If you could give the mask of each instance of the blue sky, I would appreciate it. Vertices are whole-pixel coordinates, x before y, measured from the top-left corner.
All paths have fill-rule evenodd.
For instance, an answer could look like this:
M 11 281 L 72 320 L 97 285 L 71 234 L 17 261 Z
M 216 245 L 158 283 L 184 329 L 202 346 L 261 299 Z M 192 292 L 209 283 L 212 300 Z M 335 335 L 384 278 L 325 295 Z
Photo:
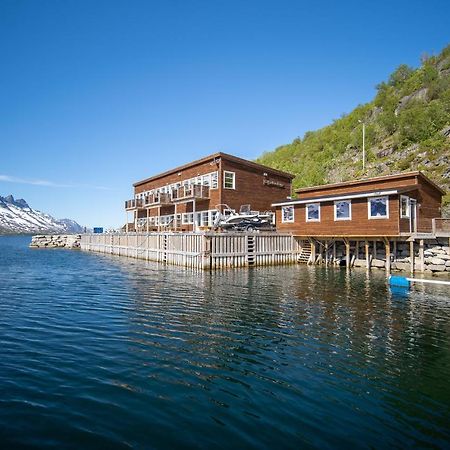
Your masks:
M 26 199 L 34 207 L 60 218 L 70 217 L 87 226 L 119 226 L 124 222 L 123 201 L 132 196 L 132 182 L 216 151 L 224 151 L 246 158 L 254 158 L 311 130 L 319 128 L 373 97 L 376 84 L 385 79 L 400 62 L 417 66 L 422 52 L 438 52 L 450 42 L 449 25 L 450 3 L 446 1 L 336 1 L 240 0 L 90 1 L 1 0 L 0 8 L 0 195 L 12 194 Z

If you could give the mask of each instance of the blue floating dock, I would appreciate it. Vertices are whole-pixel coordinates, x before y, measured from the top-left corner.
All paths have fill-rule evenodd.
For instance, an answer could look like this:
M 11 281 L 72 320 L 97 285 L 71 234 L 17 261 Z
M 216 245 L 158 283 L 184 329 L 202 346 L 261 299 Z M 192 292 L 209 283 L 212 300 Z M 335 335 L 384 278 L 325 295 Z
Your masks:
M 415 282 L 420 283 L 426 283 L 435 284 L 446 285 L 450 286 L 450 281 L 436 280 L 423 279 L 417 278 L 411 278 L 400 276 L 394 275 L 389 276 L 389 284 L 392 286 L 407 288 L 409 288 L 411 284 Z
M 409 279 L 407 277 L 399 276 L 392 276 L 392 274 L 389 278 L 389 282 L 391 286 L 404 287 L 409 287 L 411 283 Z

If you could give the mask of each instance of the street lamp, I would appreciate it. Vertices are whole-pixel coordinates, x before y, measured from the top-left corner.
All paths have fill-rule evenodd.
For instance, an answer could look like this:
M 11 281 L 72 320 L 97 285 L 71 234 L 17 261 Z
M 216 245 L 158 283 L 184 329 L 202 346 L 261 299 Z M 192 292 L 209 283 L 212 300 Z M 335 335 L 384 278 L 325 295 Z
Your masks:
M 362 135 L 363 141 L 362 154 L 363 172 L 365 169 L 365 131 L 365 122 L 361 120 L 358 120 L 358 122 L 362 124 Z

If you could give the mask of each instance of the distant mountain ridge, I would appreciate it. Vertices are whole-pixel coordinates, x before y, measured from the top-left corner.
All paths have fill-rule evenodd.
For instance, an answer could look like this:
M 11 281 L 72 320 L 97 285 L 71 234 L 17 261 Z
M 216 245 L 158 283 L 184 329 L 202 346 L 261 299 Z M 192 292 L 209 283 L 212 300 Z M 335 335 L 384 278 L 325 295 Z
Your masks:
M 0 197 L 0 234 L 18 234 L 47 233 L 51 234 L 58 233 L 79 233 L 84 230 L 78 223 L 70 219 L 56 219 L 49 215 L 36 210 L 32 209 L 24 199 L 16 199 L 11 195 L 4 197 Z
M 398 67 L 390 76 L 388 80 L 377 85 L 377 92 L 373 101 L 358 106 L 348 114 L 344 114 L 329 125 L 319 130 L 306 132 L 303 137 L 261 155 L 256 161 L 274 168 L 290 172 L 296 175 L 293 183 L 295 188 L 403 172 L 414 170 L 421 170 L 444 189 L 450 191 L 450 44 L 438 56 L 423 56 L 421 66 L 415 69 L 403 64 Z M 364 171 L 362 167 L 362 121 L 365 125 L 367 163 Z M 450 192 L 444 199 L 445 214 L 450 217 Z

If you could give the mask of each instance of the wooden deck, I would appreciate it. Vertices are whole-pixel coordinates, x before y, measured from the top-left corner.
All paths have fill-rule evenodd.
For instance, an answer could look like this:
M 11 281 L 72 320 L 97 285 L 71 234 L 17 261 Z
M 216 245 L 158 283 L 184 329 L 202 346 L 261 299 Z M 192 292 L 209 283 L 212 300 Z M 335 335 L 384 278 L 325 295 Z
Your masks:
M 81 236 L 81 250 L 91 251 L 146 260 L 204 270 L 211 270 L 228 268 L 291 264 L 296 263 L 301 250 L 301 241 L 289 234 L 272 233 L 169 233 L 127 233 L 105 234 L 86 234 Z

